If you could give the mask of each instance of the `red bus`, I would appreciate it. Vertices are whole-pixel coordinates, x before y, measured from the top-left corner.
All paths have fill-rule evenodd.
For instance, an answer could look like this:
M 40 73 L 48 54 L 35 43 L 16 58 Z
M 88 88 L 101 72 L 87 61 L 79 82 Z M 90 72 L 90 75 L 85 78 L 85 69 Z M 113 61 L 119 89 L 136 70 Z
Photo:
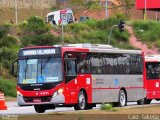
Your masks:
M 18 55 L 18 60 L 13 63 L 13 74 L 17 73 L 18 80 L 17 89 L 17 95 L 18 105 L 21 106 L 34 105 L 35 111 L 39 113 L 43 113 L 48 109 L 53 109 L 57 106 L 74 106 L 75 110 L 91 109 L 96 106 L 97 103 L 104 103 L 111 102 L 115 105 L 118 105 L 122 107 L 126 105 L 128 101 L 139 101 L 146 97 L 146 92 L 144 88 L 143 80 L 143 76 L 144 56 L 143 52 L 138 50 L 124 50 L 113 47 L 109 45 L 102 45 L 80 44 L 70 44 L 64 46 L 58 45 L 50 46 L 46 46 L 28 47 L 20 49 Z M 19 67 L 16 69 L 16 65 Z
M 143 104 L 151 104 L 149 103 L 153 100 L 152 99 L 160 100 L 160 55 L 146 55 L 145 58 L 145 67 L 144 72 L 145 70 L 144 74 L 145 72 L 144 79 L 144 87 L 146 90 L 146 97 L 143 102 Z

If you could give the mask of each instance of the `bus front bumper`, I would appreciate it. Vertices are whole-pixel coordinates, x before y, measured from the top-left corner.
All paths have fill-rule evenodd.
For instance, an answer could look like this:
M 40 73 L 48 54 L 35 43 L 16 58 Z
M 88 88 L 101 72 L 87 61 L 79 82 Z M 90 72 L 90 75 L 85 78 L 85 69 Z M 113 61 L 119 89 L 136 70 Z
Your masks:
M 65 102 L 65 98 L 63 94 L 59 94 L 55 96 L 51 96 L 50 99 L 49 97 L 47 98 L 48 97 L 43 97 L 43 96 L 38 98 L 34 97 L 24 97 L 21 95 L 22 96 L 17 95 L 17 102 L 19 106 L 27 106 L 39 104 L 64 104 Z M 49 101 L 48 100 L 49 98 Z

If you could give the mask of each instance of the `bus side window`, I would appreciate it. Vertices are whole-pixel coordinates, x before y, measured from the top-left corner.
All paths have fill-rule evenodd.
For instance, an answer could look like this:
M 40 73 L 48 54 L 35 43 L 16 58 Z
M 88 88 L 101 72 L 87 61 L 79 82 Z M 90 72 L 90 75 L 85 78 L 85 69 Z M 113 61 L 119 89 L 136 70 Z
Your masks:
M 83 74 L 89 74 L 90 72 L 90 55 L 87 53 L 80 53 L 77 57 L 77 65 L 78 73 Z

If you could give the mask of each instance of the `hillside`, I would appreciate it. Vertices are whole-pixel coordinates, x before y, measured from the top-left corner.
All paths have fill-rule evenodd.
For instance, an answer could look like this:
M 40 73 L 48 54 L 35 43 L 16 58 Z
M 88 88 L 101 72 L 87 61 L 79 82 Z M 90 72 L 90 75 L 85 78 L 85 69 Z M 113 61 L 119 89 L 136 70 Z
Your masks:
M 101 4 L 102 5 L 96 4 L 100 6 L 96 7 L 94 6 L 90 8 L 86 8 L 84 3 L 82 4 L 79 3 L 72 0 L 63 0 L 58 0 L 61 2 L 56 3 L 56 0 L 17 0 L 18 12 L 18 21 L 19 23 L 28 18 L 32 16 L 41 16 L 45 21 L 46 14 L 51 11 L 54 10 L 58 9 L 71 8 L 73 11 L 75 15 L 75 18 L 79 19 L 80 16 L 88 16 L 94 19 L 103 19 L 107 17 L 106 14 L 106 5 L 105 0 L 101 0 Z M 0 24 L 7 22 L 9 22 L 11 19 L 15 24 L 15 2 L 12 0 L 1 0 L 0 3 Z M 115 16 L 115 15 L 124 14 L 126 10 L 122 2 L 121 1 L 123 0 L 108 0 L 108 17 Z M 143 11 L 141 10 L 137 10 L 135 9 L 135 5 L 134 5 L 128 9 L 129 18 L 133 20 L 142 19 L 143 19 Z M 147 11 L 147 18 L 150 19 L 155 20 L 156 16 L 155 15 L 155 11 Z M 160 13 L 158 11 L 158 17 L 160 17 Z M 67 3 L 63 3 L 62 1 L 66 2 Z
M 126 28 L 130 34 L 129 42 L 131 46 L 132 44 L 132 46 L 140 49 L 146 54 L 159 54 L 160 52 L 159 53 L 159 48 L 155 46 L 151 48 L 150 49 L 146 43 L 142 43 L 136 36 L 132 27 L 128 26 Z

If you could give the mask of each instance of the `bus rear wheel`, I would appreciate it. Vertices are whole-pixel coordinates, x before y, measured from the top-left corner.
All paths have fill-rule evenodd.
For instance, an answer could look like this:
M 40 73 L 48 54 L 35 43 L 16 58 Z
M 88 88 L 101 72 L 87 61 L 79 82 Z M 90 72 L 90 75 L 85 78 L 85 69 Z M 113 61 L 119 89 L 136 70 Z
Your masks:
M 85 110 L 86 108 L 86 97 L 83 91 L 80 91 L 78 95 L 78 102 L 74 107 L 75 110 Z
M 150 104 L 152 100 L 153 99 L 147 99 L 146 104 Z
M 144 98 L 137 101 L 138 106 L 139 105 L 148 104 L 150 104 L 152 100 L 150 99 Z
M 46 109 L 47 108 L 43 105 L 34 105 L 34 108 L 37 113 L 44 113 Z
M 119 95 L 119 106 L 122 107 L 126 106 L 127 102 L 126 94 L 124 90 L 120 90 Z

